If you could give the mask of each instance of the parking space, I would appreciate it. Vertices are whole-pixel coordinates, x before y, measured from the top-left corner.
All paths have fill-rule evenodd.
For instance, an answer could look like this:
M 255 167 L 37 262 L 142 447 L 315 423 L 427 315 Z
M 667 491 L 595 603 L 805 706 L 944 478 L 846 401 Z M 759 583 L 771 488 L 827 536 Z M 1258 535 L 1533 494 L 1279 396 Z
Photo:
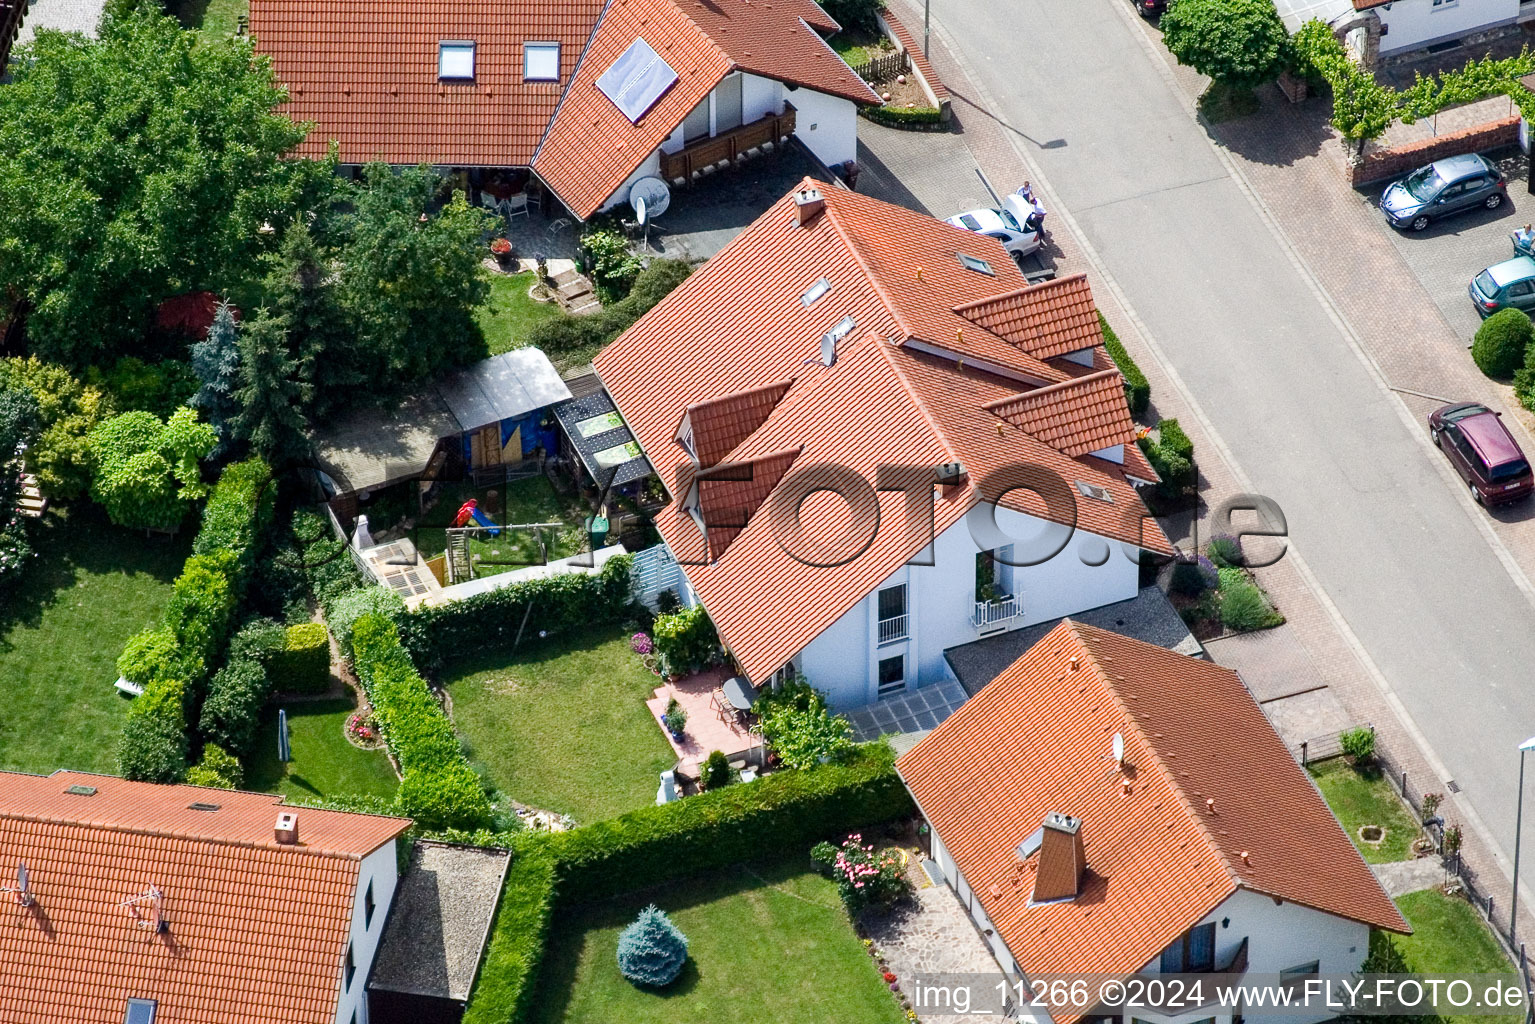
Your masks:
M 1530 195 L 1526 186 L 1528 163 L 1522 152 L 1489 154 L 1507 176 L 1509 201 L 1497 210 L 1479 209 L 1436 222 L 1420 233 L 1396 231 L 1389 227 L 1377 209 L 1372 216 L 1380 232 L 1396 250 L 1458 336 L 1468 345 L 1481 321 L 1467 294 L 1468 283 L 1481 269 L 1514 256 L 1509 236 L 1514 229 L 1535 220 L 1535 196 Z M 1384 184 L 1359 193 L 1360 202 L 1378 205 Z

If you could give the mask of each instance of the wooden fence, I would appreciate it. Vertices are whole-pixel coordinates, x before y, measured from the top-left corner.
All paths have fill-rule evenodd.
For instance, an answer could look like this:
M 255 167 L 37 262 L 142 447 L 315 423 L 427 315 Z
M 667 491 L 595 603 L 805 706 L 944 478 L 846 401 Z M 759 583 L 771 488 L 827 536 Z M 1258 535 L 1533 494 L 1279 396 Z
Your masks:
M 888 55 L 875 58 L 865 63 L 852 65 L 852 69 L 863 79 L 870 82 L 888 81 L 910 70 L 910 57 L 905 51 L 898 51 Z

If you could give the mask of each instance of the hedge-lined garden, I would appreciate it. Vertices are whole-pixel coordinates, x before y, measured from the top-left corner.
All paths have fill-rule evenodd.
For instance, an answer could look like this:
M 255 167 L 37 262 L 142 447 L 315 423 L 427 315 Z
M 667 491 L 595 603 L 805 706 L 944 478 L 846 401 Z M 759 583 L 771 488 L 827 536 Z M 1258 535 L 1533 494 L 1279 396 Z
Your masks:
M 203 513 L 207 539 L 200 533 L 182 573 L 175 583 L 160 627 L 131 637 L 117 663 L 121 676 L 145 688 L 128 713 L 119 746 L 118 771 L 127 778 L 164 782 L 179 780 L 188 768 L 189 726 L 198 719 L 206 679 L 223 654 L 234 626 L 234 619 L 257 549 L 274 510 L 269 468 L 257 459 L 229 467 L 215 486 Z
M 384 737 L 401 770 L 402 778 L 396 801 L 400 809 L 428 829 L 460 828 L 470 830 L 489 826 L 492 808 L 477 774 L 468 765 L 453 726 L 401 644 L 396 623 L 376 612 L 358 618 L 350 637 L 354 664 Z
M 894 752 L 884 743 L 861 746 L 847 761 L 766 776 L 748 785 L 732 786 L 563 833 L 529 833 L 520 837 L 506 880 L 486 956 L 464 1018 L 465 1024 L 525 1024 L 530 1018 L 553 911 L 561 901 L 588 902 L 758 857 L 764 850 L 808 847 L 818 840 L 913 812 L 912 802 L 894 767 Z

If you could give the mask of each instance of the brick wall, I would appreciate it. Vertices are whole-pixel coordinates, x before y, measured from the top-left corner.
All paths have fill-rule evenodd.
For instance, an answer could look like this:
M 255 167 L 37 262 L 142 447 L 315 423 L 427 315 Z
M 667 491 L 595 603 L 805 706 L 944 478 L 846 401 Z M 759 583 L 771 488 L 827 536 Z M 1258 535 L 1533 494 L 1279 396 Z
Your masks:
M 1398 147 L 1367 153 L 1362 161 L 1350 166 L 1351 183 L 1356 187 L 1397 177 L 1413 169 L 1446 157 L 1490 150 L 1517 144 L 1520 117 L 1514 115 L 1485 123 L 1471 128 Z

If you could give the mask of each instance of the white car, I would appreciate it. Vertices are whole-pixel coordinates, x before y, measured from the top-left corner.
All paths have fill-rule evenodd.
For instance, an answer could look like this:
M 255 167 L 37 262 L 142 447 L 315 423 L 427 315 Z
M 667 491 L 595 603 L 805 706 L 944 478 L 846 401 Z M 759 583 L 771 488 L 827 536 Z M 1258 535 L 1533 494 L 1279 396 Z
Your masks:
M 1041 215 L 1037 207 L 1024 195 L 1013 193 L 1004 197 L 1002 208 L 977 209 L 949 217 L 946 222 L 956 227 L 997 239 L 1008 253 L 1017 258 L 1036 251 L 1042 244 L 1039 227 Z

